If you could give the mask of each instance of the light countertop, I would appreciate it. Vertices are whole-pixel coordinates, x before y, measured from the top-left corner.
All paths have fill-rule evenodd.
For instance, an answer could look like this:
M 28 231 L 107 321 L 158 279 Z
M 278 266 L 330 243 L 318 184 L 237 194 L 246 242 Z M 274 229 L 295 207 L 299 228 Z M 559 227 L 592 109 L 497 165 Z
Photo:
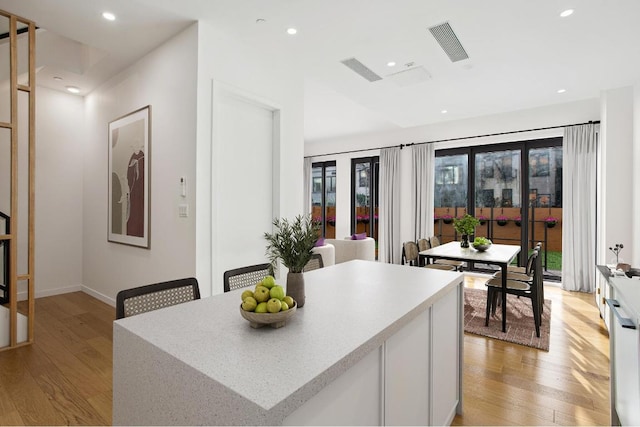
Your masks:
M 276 419 L 284 417 L 371 351 L 433 303 L 461 284 L 462 274 L 458 273 L 365 261 L 353 261 L 305 273 L 306 303 L 281 329 L 266 327 L 254 330 L 239 313 L 240 295 L 243 289 L 119 320 L 114 323 L 114 334 L 136 334 L 147 342 L 256 405 L 258 411 L 277 412 Z

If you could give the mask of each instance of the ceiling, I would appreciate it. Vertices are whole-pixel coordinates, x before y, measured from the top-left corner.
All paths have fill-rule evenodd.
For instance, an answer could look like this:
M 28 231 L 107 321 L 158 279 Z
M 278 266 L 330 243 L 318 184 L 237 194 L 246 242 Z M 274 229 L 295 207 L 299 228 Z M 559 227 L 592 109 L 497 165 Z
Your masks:
M 594 98 L 603 90 L 640 83 L 640 35 L 640 1 L 632 0 L 282 0 L 0 0 L 0 8 L 35 21 L 42 30 L 38 37 L 39 84 L 62 89 L 68 84 L 78 86 L 84 94 L 196 20 L 205 19 L 237 38 L 265 50 L 274 52 L 274 61 L 283 54 L 298 61 L 305 78 L 305 141 L 312 141 L 341 136 L 396 129 Z M 468 54 L 468 59 L 452 62 L 427 28 L 448 22 Z M 382 78 L 370 83 L 340 62 L 354 57 Z M 119 18 L 114 22 L 107 22 L 99 15 L 105 10 L 113 11 Z M 576 10 L 570 17 L 561 18 L 559 13 L 570 8 Z M 288 27 L 297 27 L 298 33 L 292 36 L 285 33 Z M 64 77 L 63 81 L 53 81 L 53 75 Z M 395 61 L 396 67 L 387 67 L 389 61 Z

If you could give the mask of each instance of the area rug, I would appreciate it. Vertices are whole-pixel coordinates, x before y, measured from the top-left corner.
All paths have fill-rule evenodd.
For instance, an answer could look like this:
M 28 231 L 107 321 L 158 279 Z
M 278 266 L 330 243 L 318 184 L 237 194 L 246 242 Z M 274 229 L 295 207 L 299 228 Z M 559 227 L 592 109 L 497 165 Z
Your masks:
M 464 288 L 464 332 L 489 337 L 539 349 L 549 351 L 549 344 L 551 309 L 551 301 L 545 298 L 540 333 L 540 338 L 536 337 L 531 302 L 530 298 L 518 298 L 514 295 L 507 294 L 507 331 L 502 333 L 502 308 L 498 305 L 495 315 L 489 317 L 489 327 L 485 326 L 486 305 L 487 291 L 482 289 Z

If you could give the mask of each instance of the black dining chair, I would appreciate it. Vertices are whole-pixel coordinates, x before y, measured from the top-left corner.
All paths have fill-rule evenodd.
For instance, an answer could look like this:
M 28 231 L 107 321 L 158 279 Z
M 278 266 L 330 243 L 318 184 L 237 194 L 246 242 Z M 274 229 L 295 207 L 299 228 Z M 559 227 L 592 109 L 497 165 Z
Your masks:
M 229 270 L 224 272 L 223 276 L 224 292 L 227 292 L 244 287 L 253 286 L 260 281 L 267 275 L 273 275 L 272 267 L 270 263 L 265 263 Z
M 506 291 L 502 287 L 502 278 L 495 277 L 487 281 L 487 294 L 485 326 L 488 326 L 490 313 L 495 314 L 499 294 L 504 290 L 507 294 L 510 294 L 531 299 L 535 328 L 537 337 L 540 337 L 540 326 L 542 322 L 542 308 L 543 300 L 541 300 L 542 274 L 542 269 L 541 258 L 538 251 L 534 250 L 529 258 L 527 268 L 527 275 L 531 278 L 529 281 L 509 279 L 509 277 L 506 282 L 507 286 Z
M 464 265 L 463 261 L 450 260 L 442 259 L 436 259 L 433 264 L 440 264 L 445 265 L 454 266 L 457 271 L 461 271 Z M 440 239 L 436 236 L 431 236 L 429 240 L 430 246 L 432 249 L 440 245 Z
M 195 278 L 185 278 L 142 286 L 120 291 L 116 297 L 116 319 L 120 319 L 174 305 L 194 300 L 200 299 L 200 293 L 198 283 Z
M 306 272 L 322 268 L 324 267 L 323 262 L 323 260 L 321 254 L 313 254 L 311 258 L 307 263 L 303 269 L 303 272 Z
M 402 265 L 419 266 L 419 254 L 418 245 L 412 241 L 408 241 L 403 244 L 402 253 L 402 257 L 401 261 Z

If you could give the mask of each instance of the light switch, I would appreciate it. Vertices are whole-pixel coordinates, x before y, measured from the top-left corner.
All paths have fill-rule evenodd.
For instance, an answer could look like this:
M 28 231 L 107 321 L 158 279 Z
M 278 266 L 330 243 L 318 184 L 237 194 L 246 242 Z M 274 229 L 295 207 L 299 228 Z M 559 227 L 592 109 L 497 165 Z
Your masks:
M 188 217 L 188 205 L 186 204 L 180 204 L 179 207 L 179 217 Z
M 186 181 L 186 177 L 182 176 L 180 178 L 180 183 L 181 195 L 182 197 L 186 197 L 187 195 Z

